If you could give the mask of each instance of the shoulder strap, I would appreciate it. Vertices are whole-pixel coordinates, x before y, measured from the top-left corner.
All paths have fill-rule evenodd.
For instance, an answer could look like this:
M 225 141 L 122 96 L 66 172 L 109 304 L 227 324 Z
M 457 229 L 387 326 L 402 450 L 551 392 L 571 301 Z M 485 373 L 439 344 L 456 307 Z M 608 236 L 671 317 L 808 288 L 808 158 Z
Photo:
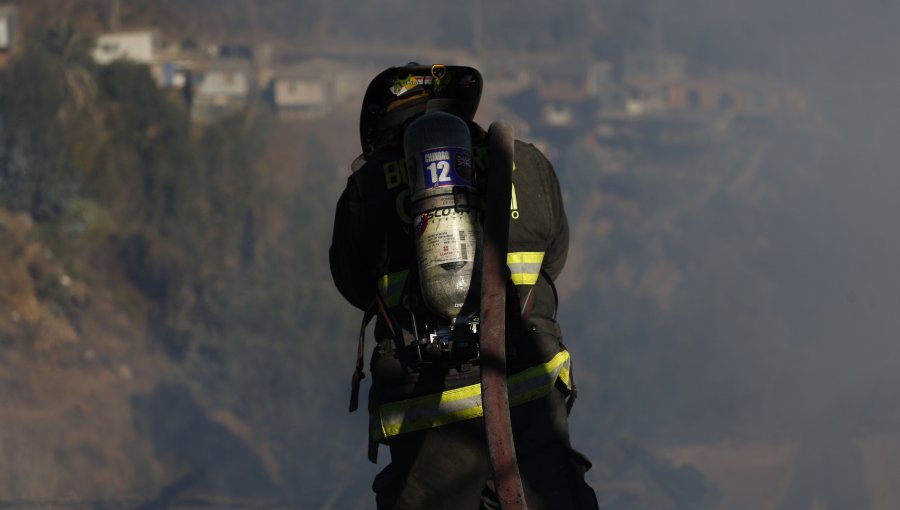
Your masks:
M 395 325 L 382 299 L 380 294 L 376 291 L 374 300 L 365 311 L 361 322 L 357 348 L 357 357 L 355 369 L 352 377 L 351 394 L 349 409 L 350 413 L 354 411 L 358 408 L 358 399 L 361 380 L 365 378 L 364 367 L 364 340 L 366 328 L 374 316 L 380 311 L 388 327 L 396 341 L 402 342 L 399 331 Z
M 364 343 L 365 331 L 368 324 L 375 315 L 376 305 L 374 301 L 364 313 L 360 328 L 357 350 L 357 357 L 355 369 L 352 377 L 351 394 L 349 408 L 349 412 L 355 411 L 358 407 L 358 401 L 360 385 L 361 380 L 365 377 L 364 368 Z

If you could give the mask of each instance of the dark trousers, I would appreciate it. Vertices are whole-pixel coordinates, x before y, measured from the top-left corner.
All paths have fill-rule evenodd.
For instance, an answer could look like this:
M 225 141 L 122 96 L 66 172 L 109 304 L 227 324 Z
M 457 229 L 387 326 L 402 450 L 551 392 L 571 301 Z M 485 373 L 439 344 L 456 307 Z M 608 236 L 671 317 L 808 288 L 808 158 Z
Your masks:
M 391 463 L 376 476 L 373 486 L 378 510 L 453 510 L 500 509 L 493 488 L 483 420 L 479 418 L 395 437 L 389 441 Z M 571 447 L 564 396 L 558 390 L 552 390 L 550 396 L 510 409 L 517 458 L 529 510 L 593 510 L 599 508 L 594 491 L 584 480 L 584 475 L 591 463 Z

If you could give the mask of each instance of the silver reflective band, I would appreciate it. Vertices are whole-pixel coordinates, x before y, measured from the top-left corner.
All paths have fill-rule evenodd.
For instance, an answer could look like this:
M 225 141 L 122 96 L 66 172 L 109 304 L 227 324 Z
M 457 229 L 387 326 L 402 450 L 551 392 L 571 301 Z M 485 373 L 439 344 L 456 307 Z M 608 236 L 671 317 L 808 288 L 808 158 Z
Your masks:
M 534 285 L 538 278 L 544 256 L 544 252 L 510 252 L 507 256 L 507 264 L 510 270 L 513 283 L 517 285 Z
M 373 415 L 372 426 L 372 436 L 375 441 L 406 433 L 431 428 L 474 418 L 481 417 L 483 413 L 480 383 L 442 392 L 381 405 Z M 508 381 L 510 406 L 516 406 L 541 398 L 549 394 L 558 379 L 571 391 L 570 367 L 571 361 L 568 351 L 562 350 L 549 361 L 510 375 Z

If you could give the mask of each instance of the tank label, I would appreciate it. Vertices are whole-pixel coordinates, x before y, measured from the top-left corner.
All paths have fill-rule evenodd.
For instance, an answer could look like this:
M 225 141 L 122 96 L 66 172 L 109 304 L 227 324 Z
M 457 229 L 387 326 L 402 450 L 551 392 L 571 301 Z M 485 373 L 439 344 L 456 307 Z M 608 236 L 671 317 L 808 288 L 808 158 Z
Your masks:
M 462 185 L 473 186 L 472 155 L 470 150 L 456 147 L 430 149 L 422 152 L 423 172 L 425 188 L 431 188 L 447 186 L 458 186 Z
M 426 212 L 413 218 L 413 226 L 417 241 L 421 259 L 422 267 L 428 268 L 451 262 L 473 262 L 478 240 L 478 235 L 473 223 L 478 221 L 477 217 L 471 217 L 471 212 L 454 211 L 453 207 Z

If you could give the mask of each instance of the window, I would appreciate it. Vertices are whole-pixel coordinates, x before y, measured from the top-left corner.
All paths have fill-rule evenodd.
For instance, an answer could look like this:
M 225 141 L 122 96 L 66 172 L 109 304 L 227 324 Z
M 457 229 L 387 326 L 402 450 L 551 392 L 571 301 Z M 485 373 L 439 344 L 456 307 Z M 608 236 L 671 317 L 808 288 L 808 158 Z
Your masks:
M 719 98 L 719 108 L 724 110 L 725 109 L 730 109 L 735 106 L 735 102 L 734 98 L 731 94 L 726 92 L 721 94 Z
M 699 91 L 695 89 L 691 89 L 688 93 L 688 103 L 691 108 L 699 108 L 701 104 L 701 97 Z

